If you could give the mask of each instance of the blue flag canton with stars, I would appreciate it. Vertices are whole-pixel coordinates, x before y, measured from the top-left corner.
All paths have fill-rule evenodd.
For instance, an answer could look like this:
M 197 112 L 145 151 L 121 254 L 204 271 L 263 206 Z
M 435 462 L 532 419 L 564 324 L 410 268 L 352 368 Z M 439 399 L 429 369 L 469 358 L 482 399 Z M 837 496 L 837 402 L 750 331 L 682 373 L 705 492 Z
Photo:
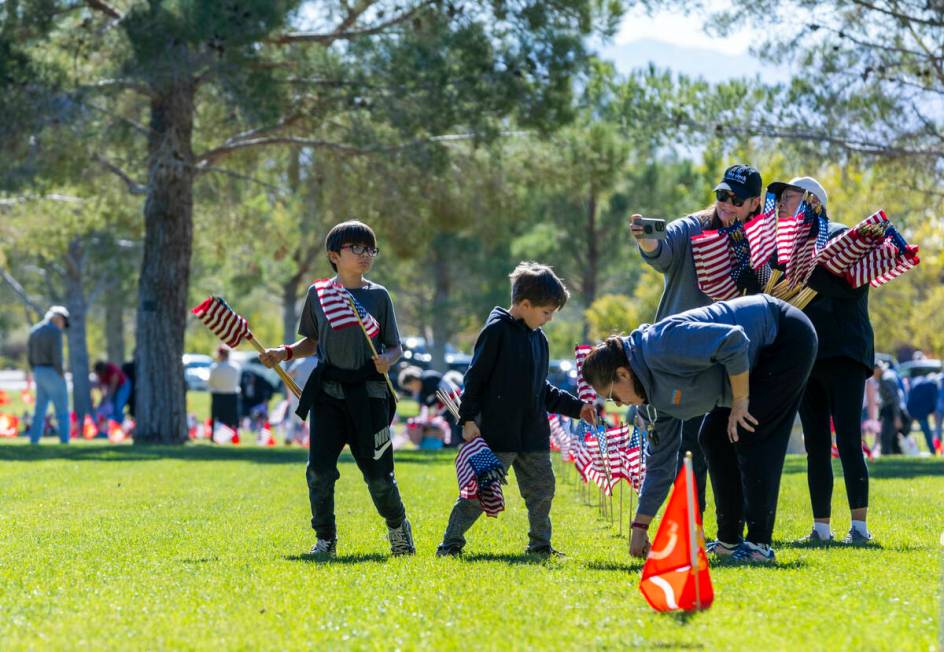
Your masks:
M 777 197 L 775 193 L 767 192 L 765 198 L 763 209 L 763 214 L 772 214 L 775 209 L 777 201 Z
M 503 484 L 505 481 L 505 469 L 501 462 L 490 449 L 486 448 L 469 457 L 468 461 L 474 472 L 479 487 L 484 487 L 490 484 L 498 482 Z
M 750 254 L 749 245 L 741 221 L 737 221 L 729 227 L 720 227 L 719 232 L 727 236 L 731 249 L 735 259 L 735 265 L 732 271 L 732 278 L 737 282 L 749 269 Z

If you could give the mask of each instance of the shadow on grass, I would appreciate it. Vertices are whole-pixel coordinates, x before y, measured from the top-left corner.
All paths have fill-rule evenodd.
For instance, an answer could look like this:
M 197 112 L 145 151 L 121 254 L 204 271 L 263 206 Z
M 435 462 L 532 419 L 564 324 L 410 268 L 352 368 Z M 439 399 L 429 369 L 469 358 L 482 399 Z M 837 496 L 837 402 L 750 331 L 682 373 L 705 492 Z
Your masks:
M 609 571 L 633 573 L 642 570 L 644 563 L 644 559 L 628 563 L 612 561 L 591 561 L 583 564 L 586 569 L 591 570 Z
M 326 557 L 306 554 L 296 555 L 287 555 L 282 558 L 288 561 L 296 561 L 308 563 L 332 565 L 350 565 L 369 562 L 378 563 L 385 563 L 390 559 L 390 555 L 379 553 L 360 553 L 362 554 L 342 555 L 335 557 Z
M 773 547 L 776 549 L 780 548 L 806 550 L 812 553 L 828 553 L 833 551 L 840 552 L 856 552 L 860 551 L 873 552 L 916 552 L 926 549 L 925 547 L 906 544 L 891 546 L 885 546 L 878 542 L 873 542 L 866 544 L 858 545 L 844 544 L 838 541 L 826 545 L 814 546 L 796 541 L 784 541 L 780 542 L 775 542 Z
M 190 558 L 179 560 L 185 564 L 202 564 L 215 562 L 219 561 L 219 557 L 205 557 L 201 558 Z
M 890 456 L 880 458 L 867 464 L 870 478 L 875 479 L 902 478 L 935 477 L 944 477 L 944 461 L 939 458 L 925 457 L 912 457 Z M 783 474 L 807 474 L 806 456 L 792 455 L 787 458 L 784 467 Z M 836 478 L 842 477 L 842 469 L 839 459 L 833 459 L 833 473 Z
M 802 569 L 808 566 L 807 560 L 802 559 L 797 559 L 787 562 L 779 562 L 771 563 L 761 562 L 747 563 L 739 562 L 727 559 L 713 559 L 710 563 L 711 568 L 736 568 L 777 571 Z
M 65 446 L 59 444 L 34 446 L 16 444 L 0 445 L 0 462 L 30 462 L 61 459 L 77 462 L 128 462 L 167 459 L 202 462 L 213 461 L 229 461 L 265 464 L 289 464 L 300 465 L 306 463 L 308 451 L 299 447 L 279 448 L 220 446 L 205 444 L 188 444 L 177 446 L 127 445 L 112 445 L 101 442 L 87 442 L 81 441 Z M 395 463 L 401 465 L 450 464 L 455 453 L 424 451 L 404 451 L 395 453 Z M 346 451 L 339 459 L 339 464 L 354 464 L 353 456 Z
M 541 556 L 522 553 L 517 554 L 503 553 L 472 553 L 470 554 L 464 554 L 460 559 L 468 562 L 497 561 L 511 565 L 538 565 L 546 563 L 549 559 Z

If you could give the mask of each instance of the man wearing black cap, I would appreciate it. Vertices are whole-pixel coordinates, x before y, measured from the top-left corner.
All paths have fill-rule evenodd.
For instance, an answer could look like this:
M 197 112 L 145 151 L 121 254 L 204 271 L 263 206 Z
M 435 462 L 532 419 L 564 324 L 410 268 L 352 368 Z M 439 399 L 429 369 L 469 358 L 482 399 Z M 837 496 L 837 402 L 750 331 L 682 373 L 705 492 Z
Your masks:
M 50 307 L 43 320 L 31 329 L 28 341 L 28 360 L 33 372 L 33 376 L 37 391 L 35 409 L 29 433 L 31 444 L 38 444 L 43 433 L 45 423 L 45 415 L 49 401 L 53 402 L 61 444 L 68 444 L 70 424 L 68 405 L 68 391 L 64 376 L 62 331 L 69 327 L 69 313 L 65 306 L 57 306 Z

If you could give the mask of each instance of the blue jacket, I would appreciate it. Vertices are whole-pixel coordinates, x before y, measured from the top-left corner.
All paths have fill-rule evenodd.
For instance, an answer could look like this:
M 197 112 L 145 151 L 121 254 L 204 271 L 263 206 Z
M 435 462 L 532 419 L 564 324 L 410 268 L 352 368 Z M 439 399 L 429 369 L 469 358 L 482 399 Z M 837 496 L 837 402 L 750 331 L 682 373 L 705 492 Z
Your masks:
M 649 404 L 661 413 L 683 420 L 703 415 L 718 406 L 727 407 L 731 404 L 731 388 L 728 376 L 745 372 L 754 367 L 761 349 L 772 344 L 779 331 L 779 316 L 784 302 L 767 295 L 754 295 L 720 302 L 674 315 L 653 325 L 643 324 L 624 339 L 624 347 L 633 372 L 645 389 Z

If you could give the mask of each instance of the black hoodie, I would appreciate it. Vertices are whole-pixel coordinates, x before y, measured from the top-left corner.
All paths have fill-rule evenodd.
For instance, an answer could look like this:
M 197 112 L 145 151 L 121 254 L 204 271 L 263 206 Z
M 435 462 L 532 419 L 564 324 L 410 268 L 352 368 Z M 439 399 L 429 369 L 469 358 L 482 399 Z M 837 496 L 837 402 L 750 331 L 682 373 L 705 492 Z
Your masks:
M 515 319 L 506 309 L 494 307 L 476 342 L 471 363 L 465 377 L 460 410 L 460 424 L 475 419 L 487 444 L 496 452 L 549 451 L 549 427 L 546 412 L 559 413 L 578 419 L 583 404 L 578 398 L 551 385 L 547 380 L 549 357 L 548 341 L 541 329 L 532 330 L 521 319 Z

